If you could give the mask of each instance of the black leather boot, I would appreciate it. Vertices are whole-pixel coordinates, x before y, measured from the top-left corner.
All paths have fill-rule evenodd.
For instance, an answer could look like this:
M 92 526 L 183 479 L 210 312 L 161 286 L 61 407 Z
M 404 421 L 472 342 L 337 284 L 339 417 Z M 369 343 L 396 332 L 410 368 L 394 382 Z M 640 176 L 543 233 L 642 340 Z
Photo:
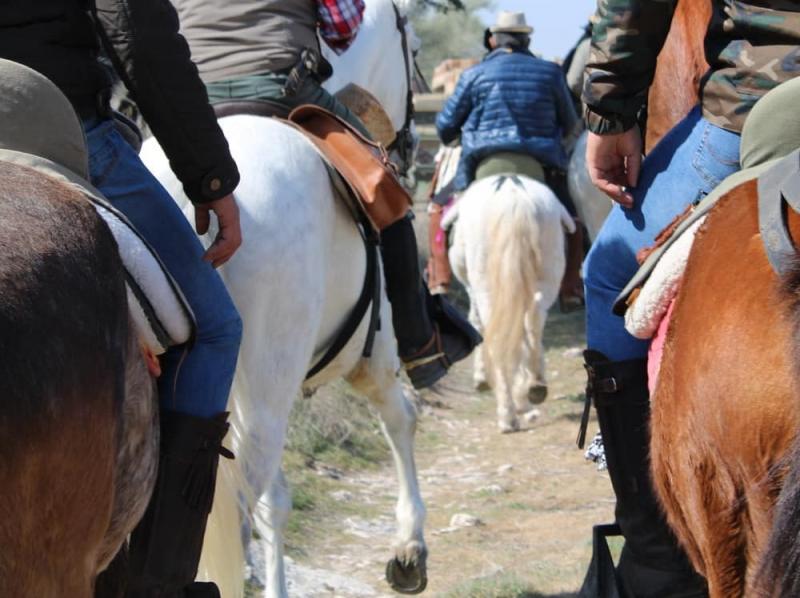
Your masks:
M 482 339 L 479 334 L 459 312 L 442 295 L 431 296 L 421 277 L 415 236 L 410 219 L 404 218 L 381 232 L 381 248 L 385 274 L 387 295 L 392 307 L 392 317 L 400 355 L 413 386 L 418 389 L 430 386 L 445 375 L 452 364 L 468 356 Z
M 613 535 L 614 529 L 607 526 L 598 526 L 595 531 L 595 554 L 579 596 L 583 598 L 701 598 L 708 595 L 705 580 L 695 572 L 666 522 L 655 495 L 650 476 L 649 459 L 649 427 L 650 411 L 646 359 L 612 362 L 599 352 L 589 350 L 584 353 L 585 365 L 588 374 L 587 397 L 595 403 L 610 477 L 617 501 L 615 512 L 617 524 L 626 541 L 615 572 L 607 553 L 604 536 Z
M 195 582 L 207 520 L 213 501 L 219 455 L 233 458 L 233 454 L 221 445 L 229 426 L 226 412 L 209 419 L 168 411 L 161 411 L 161 448 L 157 481 L 151 501 L 143 518 L 131 535 L 129 547 L 129 577 L 127 594 L 128 598 L 219 598 L 220 594 L 215 584 Z

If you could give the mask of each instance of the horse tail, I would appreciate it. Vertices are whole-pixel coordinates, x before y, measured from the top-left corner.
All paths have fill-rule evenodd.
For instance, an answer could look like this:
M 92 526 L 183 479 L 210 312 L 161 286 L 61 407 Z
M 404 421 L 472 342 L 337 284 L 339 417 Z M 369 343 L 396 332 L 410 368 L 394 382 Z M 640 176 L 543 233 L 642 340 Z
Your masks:
M 800 434 L 798 434 L 786 456 L 769 471 L 769 483 L 777 487 L 782 474 L 785 474 L 776 503 L 772 528 L 755 577 L 754 586 L 758 596 L 800 596 Z M 799 255 L 783 281 L 782 291 L 788 302 L 788 313 L 792 314 L 794 328 L 792 337 L 797 339 L 800 332 L 800 257 Z M 800 346 L 795 345 L 794 350 L 794 375 L 796 379 L 800 376 Z
M 522 183 L 512 178 L 505 178 L 493 196 L 482 199 L 491 203 L 487 225 L 489 234 L 487 262 L 488 293 L 490 309 L 485 335 L 486 357 L 490 368 L 501 372 L 506 381 L 510 381 L 512 373 L 518 369 L 530 342 L 526 330 L 526 320 L 535 306 L 542 256 L 539 247 L 540 230 L 535 202 Z
M 198 578 L 215 582 L 219 588 L 221 596 L 233 598 L 243 598 L 244 592 L 243 578 L 245 567 L 244 545 L 251 539 L 239 530 L 251 530 L 251 525 L 244 520 L 249 509 L 244 500 L 252 494 L 243 471 L 243 460 L 240 454 L 241 441 L 240 434 L 242 428 L 240 419 L 241 411 L 238 407 L 237 397 L 241 396 L 240 377 L 238 372 L 234 378 L 230 401 L 231 414 L 229 438 L 236 454 L 236 459 L 220 459 L 213 508 L 208 519 L 201 559 L 198 570 Z

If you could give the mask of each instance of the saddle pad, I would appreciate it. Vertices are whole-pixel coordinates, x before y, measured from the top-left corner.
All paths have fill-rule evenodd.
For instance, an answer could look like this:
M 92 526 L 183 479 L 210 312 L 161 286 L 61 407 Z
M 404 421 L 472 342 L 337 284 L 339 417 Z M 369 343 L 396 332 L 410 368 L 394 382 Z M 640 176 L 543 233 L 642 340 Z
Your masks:
M 89 183 L 68 169 L 46 159 L 26 153 L 9 150 L 0 150 L 0 159 L 30 167 L 61 182 L 75 187 L 84 194 L 108 226 L 118 245 L 121 258 L 127 274 L 127 286 L 129 309 L 139 337 L 154 354 L 161 354 L 170 346 L 189 342 L 193 338 L 195 327 L 194 315 L 178 286 L 147 242 L 142 238 L 129 221 L 104 198 L 100 192 Z
M 141 340 L 157 355 L 164 353 L 170 346 L 186 343 L 192 339 L 194 331 L 194 317 L 188 304 L 174 281 L 152 249 L 123 215 L 106 203 L 97 202 L 94 197 L 88 196 L 94 207 L 106 223 L 117 243 L 120 256 L 127 273 L 127 289 L 129 309 Z
M 635 300 L 628 308 L 625 314 L 625 327 L 632 336 L 642 339 L 649 339 L 654 335 L 676 294 L 686 266 L 696 232 L 705 220 L 704 216 L 699 219 L 695 218 L 691 226 L 674 239 L 655 265 Z
M 616 299 L 613 308 L 614 313 L 621 316 L 625 314 L 632 295 L 646 283 L 664 253 L 666 253 L 674 242 L 681 237 L 682 233 L 694 225 L 697 220 L 703 218 L 719 199 L 737 186 L 758 176 L 777 161 L 773 160 L 735 173 L 727 178 L 697 204 L 694 210 L 675 230 L 671 237 L 652 252 L 642 264 L 639 269 Z

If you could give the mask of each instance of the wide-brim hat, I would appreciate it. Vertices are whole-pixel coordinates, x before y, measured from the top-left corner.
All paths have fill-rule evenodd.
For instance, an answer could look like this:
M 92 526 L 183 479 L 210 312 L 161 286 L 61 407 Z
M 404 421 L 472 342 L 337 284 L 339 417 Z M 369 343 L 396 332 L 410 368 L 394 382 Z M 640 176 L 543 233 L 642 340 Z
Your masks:
M 521 12 L 501 11 L 498 15 L 496 23 L 489 28 L 491 33 L 522 33 L 529 34 L 534 31 L 533 27 L 529 26 L 526 21 L 525 14 Z

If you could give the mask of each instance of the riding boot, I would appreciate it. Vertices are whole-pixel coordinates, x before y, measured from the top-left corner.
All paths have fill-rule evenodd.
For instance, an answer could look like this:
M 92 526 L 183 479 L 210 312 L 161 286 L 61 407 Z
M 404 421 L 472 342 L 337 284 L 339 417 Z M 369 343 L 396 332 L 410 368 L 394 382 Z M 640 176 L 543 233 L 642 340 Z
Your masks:
M 192 416 L 172 411 L 161 411 L 161 439 L 159 465 L 155 490 L 144 516 L 131 535 L 129 549 L 129 578 L 127 596 L 131 598 L 220 598 L 216 584 L 195 582 L 207 520 L 213 501 L 219 455 L 232 458 L 232 453 L 221 445 L 229 426 L 226 412 L 208 419 Z
M 656 498 L 649 471 L 649 428 L 650 410 L 645 359 L 612 362 L 599 352 L 589 350 L 584 353 L 585 365 L 588 374 L 587 395 L 595 404 L 610 477 L 617 501 L 615 511 L 616 521 L 626 541 L 615 574 L 602 567 L 591 567 L 579 596 L 583 598 L 602 596 L 620 596 L 624 598 L 701 598 L 708 595 L 705 580 L 695 572 L 666 522 Z M 615 580 L 601 579 L 604 570 L 606 577 L 614 576 Z M 616 592 L 608 589 L 616 581 Z M 599 558 L 595 553 L 593 566 Z
M 400 355 L 410 380 L 415 388 L 426 388 L 444 376 L 452 364 L 468 356 L 482 338 L 461 314 L 440 295 L 431 296 L 421 278 L 416 242 L 411 221 L 407 216 L 388 227 L 381 234 L 381 249 L 385 273 L 387 295 L 392 307 L 392 318 Z

